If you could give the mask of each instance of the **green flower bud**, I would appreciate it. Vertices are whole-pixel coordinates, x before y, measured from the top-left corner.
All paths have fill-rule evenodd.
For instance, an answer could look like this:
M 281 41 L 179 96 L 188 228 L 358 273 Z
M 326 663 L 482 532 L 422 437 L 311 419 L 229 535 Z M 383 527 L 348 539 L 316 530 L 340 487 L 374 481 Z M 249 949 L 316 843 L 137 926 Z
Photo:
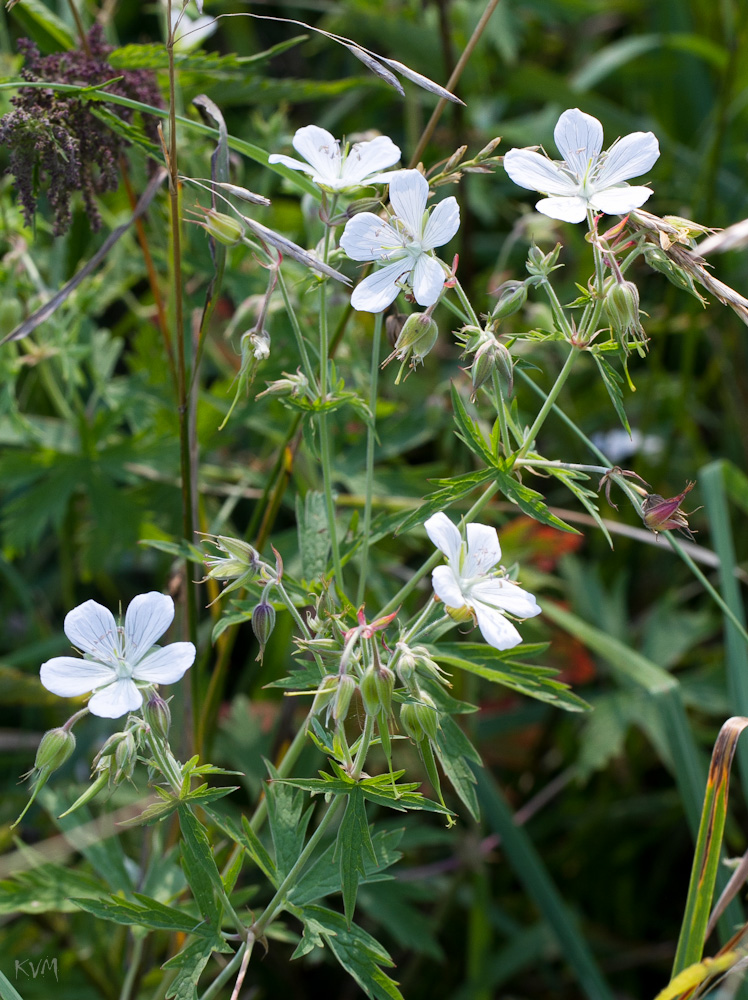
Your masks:
M 416 705 L 410 702 L 405 702 L 400 707 L 400 721 L 403 728 L 410 737 L 418 743 L 422 741 L 426 735 L 419 719 Z
M 34 767 L 37 772 L 44 772 L 45 778 L 64 764 L 73 753 L 76 745 L 76 739 L 73 732 L 61 727 L 46 731 L 41 740 L 36 755 Z
M 684 269 L 675 264 L 671 259 L 662 249 L 655 247 L 650 247 L 644 251 L 644 257 L 649 266 L 663 274 L 676 286 L 689 291 L 693 288 L 691 279 Z
M 318 714 L 329 704 L 336 693 L 338 688 L 338 675 L 326 675 L 321 681 L 317 689 L 311 710 L 313 714 Z
M 490 380 L 495 372 L 500 381 L 503 395 L 507 398 L 511 397 L 513 390 L 513 361 L 510 353 L 506 347 L 493 337 L 483 343 L 476 353 L 471 367 L 472 377 L 472 399 L 474 400 L 479 389 Z
M 415 715 L 422 729 L 431 740 L 436 740 L 439 723 L 438 711 L 432 698 L 425 692 L 421 691 L 419 696 L 421 703 L 414 705 Z
M 284 378 L 268 383 L 267 389 L 257 395 L 257 399 L 267 396 L 290 396 L 295 398 L 302 394 L 308 395 L 309 382 L 305 375 L 299 370 L 296 374 L 291 374 L 284 371 Z
M 332 711 L 332 716 L 336 723 L 344 721 L 348 713 L 350 703 L 357 686 L 353 677 L 347 674 L 339 677 L 338 684 Z
M 364 707 L 366 714 L 370 716 L 377 716 L 382 708 L 377 681 L 377 672 L 373 667 L 366 670 L 359 686 Z
M 382 666 L 376 673 L 375 679 L 381 708 L 388 717 L 392 714 L 392 697 L 395 685 L 395 674 L 388 666 Z
M 226 246 L 234 246 L 241 242 L 244 236 L 244 228 L 238 220 L 226 214 L 218 212 L 212 208 L 204 211 L 204 218 L 200 223 L 210 236 Z
M 516 280 L 510 280 L 499 286 L 497 304 L 491 314 L 493 320 L 501 320 L 514 314 L 522 308 L 527 300 L 528 294 L 526 282 Z
M 561 248 L 560 242 L 550 253 L 544 254 L 537 246 L 533 246 L 530 250 L 526 264 L 526 268 L 529 274 L 533 276 L 545 278 L 554 270 L 562 265 L 558 265 L 557 262 Z
M 220 552 L 225 553 L 225 556 L 206 554 L 204 558 L 209 578 L 220 580 L 227 580 L 239 578 L 249 573 L 255 574 L 261 561 L 258 553 L 250 544 L 239 539 L 226 536 L 218 536 L 212 541 Z
M 119 784 L 123 779 L 131 780 L 137 761 L 137 745 L 133 732 L 125 731 L 118 735 L 122 738 L 118 742 L 114 752 L 115 772 L 112 777 L 114 784 Z
M 154 734 L 162 740 L 167 740 L 171 722 L 171 715 L 168 703 L 156 692 L 154 691 L 145 703 L 143 709 L 143 717 Z M 118 765 L 120 760 L 115 755 Z M 135 741 L 133 737 L 133 747 Z
M 438 326 L 431 316 L 425 313 L 421 314 L 413 313 L 408 316 L 398 336 L 394 346 L 394 356 L 403 361 L 409 360 L 412 368 L 425 358 L 434 346 L 438 338 Z
M 265 647 L 275 626 L 276 616 L 276 612 L 272 605 L 263 599 L 253 610 L 251 620 L 252 629 L 260 645 L 260 651 L 256 659 L 262 662 Z

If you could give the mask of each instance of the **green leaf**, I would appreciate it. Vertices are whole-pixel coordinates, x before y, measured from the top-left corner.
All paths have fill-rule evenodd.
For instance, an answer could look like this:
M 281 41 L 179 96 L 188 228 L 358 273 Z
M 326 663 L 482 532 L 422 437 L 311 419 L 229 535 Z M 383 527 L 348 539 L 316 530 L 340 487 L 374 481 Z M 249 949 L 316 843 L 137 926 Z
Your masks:
M 469 416 L 454 382 L 451 387 L 451 393 L 453 409 L 453 417 L 458 429 L 457 436 L 465 443 L 469 450 L 486 464 L 493 467 L 496 463 L 496 457 L 485 440 L 476 421 Z
M 72 868 L 43 862 L 38 852 L 24 846 L 19 864 L 37 864 L 38 866 L 25 871 L 14 872 L 11 879 L 0 881 L 0 915 L 20 913 L 75 912 L 77 908 L 72 897 L 98 899 L 109 898 L 99 881 Z
M 275 45 L 268 49 L 250 56 L 240 56 L 234 53 L 224 54 L 200 51 L 186 52 L 174 51 L 174 61 L 177 68 L 182 71 L 201 73 L 212 76 L 221 72 L 245 72 L 248 66 L 265 61 L 299 44 L 306 39 L 308 35 L 300 35 Z M 169 65 L 168 55 L 163 44 L 159 43 L 132 44 L 118 48 L 110 53 L 108 60 L 111 66 L 123 69 L 167 69 Z
M 588 475 L 571 470 L 553 468 L 552 466 L 545 466 L 544 470 L 557 479 L 578 499 L 591 515 L 603 533 L 612 550 L 613 547 L 612 538 L 599 512 L 597 504 L 597 493 L 581 485 L 578 480 L 583 479 L 589 479 Z
M 198 940 L 193 942 L 171 958 L 161 968 L 178 970 L 177 975 L 171 984 L 166 994 L 167 1000 L 197 1000 L 197 989 L 200 977 L 214 950 L 213 942 L 209 940 Z
M 444 772 L 462 801 L 474 819 L 479 821 L 479 808 L 475 788 L 475 777 L 467 761 L 472 761 L 480 766 L 481 762 L 480 756 L 467 737 L 453 719 L 447 715 L 442 715 L 436 737 L 436 742 L 432 741 L 432 746 Z
M 341 880 L 333 858 L 338 844 L 332 843 L 302 875 L 289 894 L 290 901 L 297 906 L 307 904 L 324 897 L 341 891 Z M 365 852 L 362 857 L 365 872 L 359 879 L 359 885 L 393 880 L 385 870 L 395 864 L 403 855 L 395 849 L 402 838 L 403 830 L 389 830 L 376 833 L 371 839 L 375 857 L 373 862 Z
M 223 891 L 223 884 L 212 851 L 207 832 L 188 807 L 181 804 L 178 809 L 180 827 L 183 838 L 181 843 L 182 865 L 185 876 L 203 917 L 216 931 L 220 930 L 223 908 L 215 891 Z
M 72 900 L 77 906 L 101 919 L 129 926 L 138 926 L 171 931 L 177 931 L 202 937 L 215 939 L 215 931 L 203 921 L 199 921 L 189 913 L 163 904 L 152 898 L 136 893 L 133 902 L 110 896 L 110 900 L 98 900 L 83 898 L 76 898 Z
M 377 1000 L 404 1000 L 396 983 L 382 971 L 382 966 L 389 968 L 395 966 L 386 950 L 370 935 L 354 923 L 349 928 L 343 915 L 323 907 L 314 905 L 292 909 L 294 913 L 304 924 L 304 939 L 293 957 L 306 953 L 314 947 L 328 946 L 341 965 L 354 979 L 366 995 Z
M 501 491 L 510 502 L 515 504 L 526 514 L 541 523 L 558 528 L 569 533 L 580 534 L 578 530 L 567 524 L 551 512 L 545 503 L 545 498 L 538 492 L 518 482 L 512 475 L 501 469 L 496 468 L 494 472 L 495 479 Z
M 64 22 L 40 0 L 20 0 L 12 7 L 12 16 L 18 21 L 25 33 L 35 41 L 43 53 L 48 53 L 54 51 L 75 49 L 78 43 L 76 38 Z
M 355 786 L 348 795 L 344 817 L 338 829 L 335 851 L 339 865 L 339 873 L 346 919 L 349 927 L 354 913 L 359 881 L 359 876 L 366 876 L 365 860 L 366 856 L 376 865 L 377 859 L 373 846 L 367 820 L 364 796 L 361 788 Z
M 129 143 L 138 147 L 155 159 L 164 158 L 161 149 L 146 134 L 143 128 L 139 124 L 126 122 L 109 109 L 100 104 L 91 108 L 91 113 L 106 125 L 109 129 Z
M 303 504 L 300 495 L 296 499 L 296 516 L 299 546 L 302 568 L 302 579 L 310 581 L 321 579 L 326 574 L 330 540 L 327 522 L 324 494 L 310 489 L 304 497 Z
M 290 782 L 273 779 L 274 771 L 270 766 L 272 780 L 265 786 L 268 806 L 268 818 L 275 851 L 275 864 L 281 880 L 287 875 L 298 859 L 303 849 L 307 829 L 313 810 L 313 805 L 304 810 L 304 796 L 295 791 Z
M 622 387 L 624 383 L 622 376 L 618 374 L 605 357 L 597 350 L 592 349 L 591 353 L 597 365 L 610 399 L 622 425 L 630 436 L 631 430 L 623 406 L 623 394 Z
M 590 706 L 582 699 L 571 691 L 569 685 L 555 679 L 556 669 L 531 665 L 512 659 L 515 654 L 523 654 L 523 645 L 510 650 L 500 651 L 484 644 L 458 643 L 429 647 L 429 653 L 438 662 L 456 669 L 461 669 L 507 687 L 519 693 L 570 711 L 588 711 Z
M 476 472 L 472 472 L 448 479 L 436 480 L 440 488 L 427 496 L 424 503 L 409 515 L 398 525 L 395 534 L 401 534 L 421 524 L 433 514 L 445 510 L 455 502 L 469 494 L 474 490 L 494 479 L 496 470 L 491 468 Z
M 24 1000 L 4 974 L 0 970 L 0 995 L 3 1000 Z

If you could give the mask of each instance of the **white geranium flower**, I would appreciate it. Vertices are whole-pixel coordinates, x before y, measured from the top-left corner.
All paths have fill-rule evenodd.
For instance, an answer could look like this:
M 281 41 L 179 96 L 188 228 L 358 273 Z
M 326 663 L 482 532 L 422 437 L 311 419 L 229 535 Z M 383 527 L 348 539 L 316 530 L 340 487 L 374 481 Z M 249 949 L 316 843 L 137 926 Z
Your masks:
M 100 717 L 117 718 L 140 707 L 143 701 L 140 686 L 173 683 L 180 680 L 195 659 L 196 651 L 192 642 L 175 642 L 163 648 L 154 647 L 154 643 L 169 628 L 174 616 L 174 604 L 171 598 L 155 591 L 136 596 L 127 608 L 124 627 L 118 627 L 110 610 L 90 599 L 68 613 L 64 622 L 64 631 L 71 643 L 84 653 L 84 659 L 68 656 L 54 657 L 41 666 L 41 683 L 51 692 L 64 698 L 95 692 L 87 705 L 91 713 Z
M 396 214 L 388 222 L 369 212 L 359 213 L 349 220 L 340 241 L 341 246 L 349 257 L 358 261 L 375 261 L 386 265 L 365 278 L 354 290 L 351 301 L 356 310 L 377 313 L 391 304 L 403 287 L 411 287 L 415 298 L 421 306 L 431 306 L 438 300 L 446 278 L 444 266 L 431 254 L 432 250 L 449 242 L 458 230 L 460 221 L 459 206 L 453 196 L 444 199 L 427 215 L 426 208 L 429 186 L 425 177 L 417 170 L 403 170 L 394 175 L 390 183 L 390 200 Z
M 273 154 L 267 159 L 270 164 L 280 163 L 290 168 L 310 175 L 314 183 L 326 190 L 337 193 L 353 190 L 369 184 L 387 183 L 393 172 L 381 173 L 383 169 L 396 163 L 401 157 L 400 149 L 387 136 L 379 136 L 371 140 L 355 143 L 341 153 L 340 144 L 328 131 L 315 125 L 308 125 L 297 130 L 292 143 L 297 152 L 304 158 L 305 162 L 280 154 Z
M 530 149 L 510 149 L 504 157 L 504 167 L 510 178 L 521 187 L 542 192 L 550 196 L 539 201 L 535 206 L 538 211 L 552 218 L 573 223 L 584 221 L 588 210 L 614 215 L 623 215 L 643 205 L 653 192 L 647 186 L 629 186 L 625 180 L 648 172 L 660 155 L 658 141 L 652 132 L 636 132 L 619 139 L 606 151 L 602 153 L 603 131 L 601 123 L 595 118 L 576 109 L 569 109 L 561 115 L 554 131 L 556 145 L 564 158 L 563 162 L 556 162 Z
M 491 575 L 491 571 L 501 558 L 501 550 L 496 529 L 487 525 L 472 523 L 466 527 L 467 542 L 463 541 L 457 528 L 444 513 L 440 512 L 428 519 L 424 526 L 432 542 L 447 556 L 448 564 L 437 567 L 432 572 L 432 582 L 435 593 L 444 603 L 446 607 L 458 610 L 467 608 L 475 619 L 485 641 L 499 650 L 510 649 L 523 641 L 521 635 L 505 616 L 505 612 L 523 620 L 541 613 L 535 597 L 508 579 Z

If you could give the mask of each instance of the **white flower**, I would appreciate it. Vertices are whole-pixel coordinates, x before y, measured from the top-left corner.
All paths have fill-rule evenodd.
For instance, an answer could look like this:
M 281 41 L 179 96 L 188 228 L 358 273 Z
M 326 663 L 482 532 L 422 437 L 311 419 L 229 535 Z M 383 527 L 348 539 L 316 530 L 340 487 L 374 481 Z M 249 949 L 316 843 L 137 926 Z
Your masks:
M 653 193 L 647 186 L 630 186 L 625 181 L 649 171 L 659 156 L 658 140 L 652 132 L 636 132 L 619 139 L 606 151 L 602 153 L 603 131 L 601 122 L 577 109 L 569 109 L 561 115 L 554 131 L 555 142 L 564 159 L 560 164 L 530 149 L 510 149 L 504 157 L 504 167 L 510 178 L 521 187 L 551 195 L 536 203 L 536 209 L 551 218 L 574 223 L 584 221 L 588 209 L 611 215 L 621 215 L 640 207 Z
M 368 184 L 388 182 L 392 172 L 381 174 L 382 170 L 396 163 L 400 158 L 400 150 L 387 136 L 379 136 L 371 140 L 355 143 L 341 154 L 340 143 L 328 131 L 315 125 L 308 125 L 297 130 L 292 143 L 297 152 L 304 158 L 305 162 L 280 154 L 273 154 L 267 159 L 270 164 L 280 163 L 292 169 L 308 174 L 319 187 L 338 193 L 356 189 Z
M 55 657 L 42 664 L 40 675 L 43 686 L 53 693 L 63 697 L 72 697 L 93 691 L 88 707 L 92 714 L 108 718 L 117 718 L 140 707 L 143 701 L 139 686 L 175 683 L 193 663 L 196 653 L 192 642 L 175 642 L 163 648 L 154 647 L 154 642 L 169 628 L 174 616 L 174 604 L 171 598 L 154 591 L 136 596 L 127 608 L 124 627 L 118 627 L 111 612 L 93 600 L 89 600 L 67 613 L 64 623 L 64 631 L 71 643 L 85 654 L 84 659 L 68 656 Z
M 486 642 L 500 650 L 511 648 L 522 642 L 521 634 L 504 616 L 504 611 L 522 620 L 541 613 L 535 597 L 506 578 L 490 575 L 490 571 L 500 560 L 501 550 L 495 527 L 475 523 L 466 525 L 467 542 L 463 541 L 457 528 L 444 513 L 440 512 L 428 519 L 424 526 L 432 542 L 447 556 L 448 564 L 433 569 L 432 582 L 434 590 L 447 608 L 461 609 L 466 608 L 472 613 Z
M 425 177 L 417 170 L 404 170 L 395 174 L 390 183 L 390 200 L 396 214 L 388 223 L 369 211 L 354 216 L 346 225 L 340 244 L 348 256 L 357 261 L 373 261 L 384 263 L 384 267 L 365 278 L 354 290 L 351 301 L 355 310 L 379 313 L 392 303 L 406 283 L 412 290 L 416 300 L 422 306 L 433 306 L 441 293 L 446 277 L 444 266 L 429 252 L 449 242 L 458 230 L 460 221 L 459 207 L 454 197 L 445 198 L 427 215 L 426 208 L 429 186 Z
M 174 45 L 176 51 L 186 53 L 198 47 L 204 39 L 210 36 L 216 31 L 218 24 L 217 20 L 213 17 L 205 15 L 193 19 L 183 11 L 173 7 L 171 13 L 171 20 L 172 30 L 176 30 Z

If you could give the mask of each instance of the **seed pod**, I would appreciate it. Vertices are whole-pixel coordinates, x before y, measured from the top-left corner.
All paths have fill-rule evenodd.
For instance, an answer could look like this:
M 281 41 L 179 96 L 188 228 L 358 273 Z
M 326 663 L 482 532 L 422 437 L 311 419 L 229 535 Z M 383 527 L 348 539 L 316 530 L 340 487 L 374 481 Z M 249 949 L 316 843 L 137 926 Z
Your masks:
M 357 686 L 353 677 L 347 674 L 339 677 L 338 684 L 332 711 L 332 716 L 336 723 L 344 721 L 348 713 L 350 703 Z
M 419 719 L 416 705 L 411 702 L 405 702 L 400 707 L 400 721 L 402 726 L 410 737 L 418 743 L 422 742 L 426 735 Z
M 423 359 L 433 348 L 438 338 L 438 326 L 431 316 L 425 313 L 414 313 L 408 316 L 395 343 L 395 356 L 402 360 L 410 360 L 413 366 Z
M 45 772 L 45 778 L 64 764 L 72 754 L 76 745 L 76 739 L 72 731 L 66 730 L 62 726 L 48 731 L 43 735 L 38 748 L 35 760 L 35 769 L 40 772 Z
M 208 209 L 201 224 L 210 235 L 219 242 L 227 246 L 234 246 L 241 242 L 244 236 L 245 229 L 238 220 L 224 213 L 220 213 L 213 209 Z
M 377 680 L 377 671 L 373 668 L 368 668 L 364 674 L 359 686 L 362 700 L 366 714 L 370 716 L 377 716 L 382 709 Z
M 527 300 L 528 293 L 525 281 L 509 280 L 499 287 L 497 304 L 491 314 L 493 320 L 501 320 L 514 314 L 520 310 Z
M 143 708 L 143 716 L 146 722 L 157 737 L 163 740 L 167 740 L 171 722 L 171 715 L 168 703 L 156 692 L 154 691 L 146 702 Z
M 420 703 L 414 706 L 416 717 L 422 729 L 431 740 L 436 740 L 439 723 L 438 711 L 432 698 L 425 692 L 421 691 L 419 696 L 420 698 Z
M 262 662 L 265 648 L 275 625 L 276 617 L 276 612 L 272 605 L 264 599 L 253 609 L 251 620 L 252 628 L 260 646 L 260 650 L 256 659 Z

